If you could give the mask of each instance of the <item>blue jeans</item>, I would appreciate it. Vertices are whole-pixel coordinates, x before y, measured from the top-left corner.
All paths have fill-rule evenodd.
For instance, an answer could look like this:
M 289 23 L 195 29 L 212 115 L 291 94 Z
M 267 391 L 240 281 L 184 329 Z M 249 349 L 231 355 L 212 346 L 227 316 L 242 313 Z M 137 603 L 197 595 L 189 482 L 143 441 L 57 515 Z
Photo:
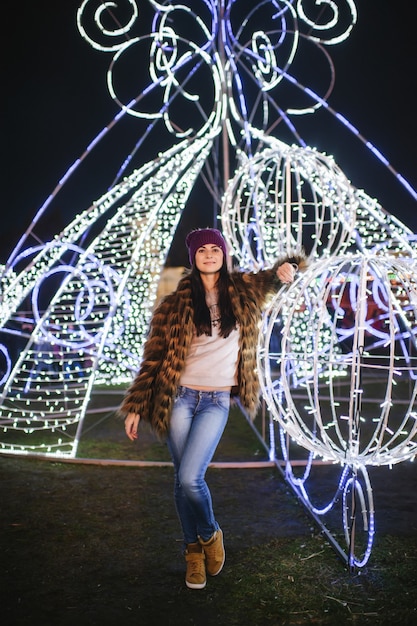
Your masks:
M 174 498 L 184 537 L 184 544 L 195 543 L 200 535 L 202 540 L 207 541 L 219 527 L 214 515 L 211 494 L 205 479 L 205 475 L 227 423 L 230 405 L 230 392 L 218 391 L 199 391 L 180 386 L 173 405 L 167 442 L 174 466 L 175 475 Z

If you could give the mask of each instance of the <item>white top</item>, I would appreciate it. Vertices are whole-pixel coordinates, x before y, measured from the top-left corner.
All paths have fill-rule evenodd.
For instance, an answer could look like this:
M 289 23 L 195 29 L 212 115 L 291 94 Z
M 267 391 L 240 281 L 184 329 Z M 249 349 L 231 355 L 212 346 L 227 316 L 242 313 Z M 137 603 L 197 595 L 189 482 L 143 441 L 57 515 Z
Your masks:
M 227 338 L 220 337 L 218 328 L 215 325 L 212 329 L 212 335 L 208 336 L 204 334 L 200 336 L 194 335 L 190 349 L 186 360 L 185 367 L 180 378 L 180 385 L 185 386 L 189 385 L 198 386 L 211 387 L 215 388 L 233 386 L 237 384 L 237 365 L 239 349 L 239 329 L 233 330 Z
M 186 360 L 185 367 L 180 378 L 180 385 L 185 386 L 189 385 L 216 388 L 233 386 L 237 385 L 237 366 L 239 350 L 239 328 L 234 329 L 226 339 L 219 335 L 220 319 L 216 293 L 211 293 L 206 295 L 206 300 L 209 307 L 212 325 L 212 336 L 204 334 L 199 336 L 195 333 Z

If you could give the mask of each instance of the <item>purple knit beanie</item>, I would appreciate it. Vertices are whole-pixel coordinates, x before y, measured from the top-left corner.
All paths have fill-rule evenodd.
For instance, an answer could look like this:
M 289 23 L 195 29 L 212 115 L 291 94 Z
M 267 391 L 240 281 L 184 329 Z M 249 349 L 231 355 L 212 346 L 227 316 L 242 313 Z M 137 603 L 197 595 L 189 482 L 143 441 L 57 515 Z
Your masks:
M 189 256 L 190 264 L 193 265 L 196 252 L 200 247 L 209 244 L 217 245 L 217 246 L 222 249 L 225 258 L 227 254 L 226 243 L 222 235 L 218 229 L 207 228 L 203 229 L 192 230 L 187 236 L 185 242 L 189 252 Z

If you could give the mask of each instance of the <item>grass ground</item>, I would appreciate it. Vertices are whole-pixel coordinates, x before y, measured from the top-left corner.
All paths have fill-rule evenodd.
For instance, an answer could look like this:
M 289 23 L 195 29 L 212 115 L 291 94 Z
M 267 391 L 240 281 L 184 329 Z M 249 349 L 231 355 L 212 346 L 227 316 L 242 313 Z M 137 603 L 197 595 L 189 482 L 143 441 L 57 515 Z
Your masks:
M 172 469 L 168 466 L 154 467 L 72 464 L 17 457 L 0 457 L 1 591 L 2 624 L 23 626 L 35 624 L 62 626 L 73 624 L 120 626 L 140 625 L 183 626 L 269 626 L 307 624 L 417 624 L 417 476 L 412 463 L 389 471 L 379 467 L 373 476 L 377 531 L 371 559 L 365 568 L 351 573 L 296 498 L 276 467 L 209 469 L 208 476 L 217 516 L 225 534 L 227 558 L 224 570 L 218 577 L 209 580 L 206 589 L 197 591 L 185 588 L 180 533 L 172 498 Z M 167 449 L 143 429 L 138 445 L 125 440 L 120 423 L 113 416 L 96 426 L 87 423 L 78 453 L 81 457 L 167 460 Z M 215 458 L 219 461 L 249 461 L 266 460 L 265 451 L 243 418 L 234 410 Z M 329 468 L 318 468 L 314 479 L 317 494 L 335 487 Z M 336 519 L 335 534 L 344 542 Z

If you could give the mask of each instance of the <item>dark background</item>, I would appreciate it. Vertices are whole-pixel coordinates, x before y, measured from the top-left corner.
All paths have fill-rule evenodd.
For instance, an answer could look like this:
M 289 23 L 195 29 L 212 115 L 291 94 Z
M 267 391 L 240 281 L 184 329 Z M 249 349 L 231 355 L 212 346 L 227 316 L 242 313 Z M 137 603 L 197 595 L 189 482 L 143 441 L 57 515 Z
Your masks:
M 0 234 L 0 263 L 4 263 L 19 237 L 29 225 L 32 218 L 70 166 L 102 128 L 111 122 L 118 109 L 106 91 L 105 76 L 111 56 L 96 51 L 83 40 L 76 27 L 76 12 L 82 0 L 36 0 L 25 0 L 3 9 L 3 31 L 8 33 L 3 42 L 3 97 L 1 102 L 2 164 L 2 226 Z M 415 24 L 405 2 L 357 0 L 358 22 L 350 37 L 344 43 L 328 48 L 336 69 L 336 84 L 329 100 L 331 107 L 342 114 L 370 141 L 376 146 L 400 174 L 417 188 L 414 151 L 417 126 L 416 117 L 416 49 Z M 308 133 L 302 136 L 321 151 L 331 154 L 353 184 L 379 200 L 386 210 L 395 215 L 417 233 L 416 202 L 389 171 L 381 166 L 358 141 L 342 129 L 339 135 L 334 121 L 323 115 L 308 119 Z M 105 152 L 90 156 L 89 170 L 72 191 L 70 197 L 58 204 L 49 221 L 50 233 L 58 232 L 78 213 L 103 194 L 111 183 L 121 163 L 136 141 L 134 121 L 130 126 L 107 140 Z M 198 205 L 193 208 L 193 225 L 206 226 L 212 209 L 203 206 L 204 190 Z M 143 19 L 148 9 L 146 0 L 141 0 L 139 6 Z M 212 208 L 212 203 L 207 194 L 207 205 Z

